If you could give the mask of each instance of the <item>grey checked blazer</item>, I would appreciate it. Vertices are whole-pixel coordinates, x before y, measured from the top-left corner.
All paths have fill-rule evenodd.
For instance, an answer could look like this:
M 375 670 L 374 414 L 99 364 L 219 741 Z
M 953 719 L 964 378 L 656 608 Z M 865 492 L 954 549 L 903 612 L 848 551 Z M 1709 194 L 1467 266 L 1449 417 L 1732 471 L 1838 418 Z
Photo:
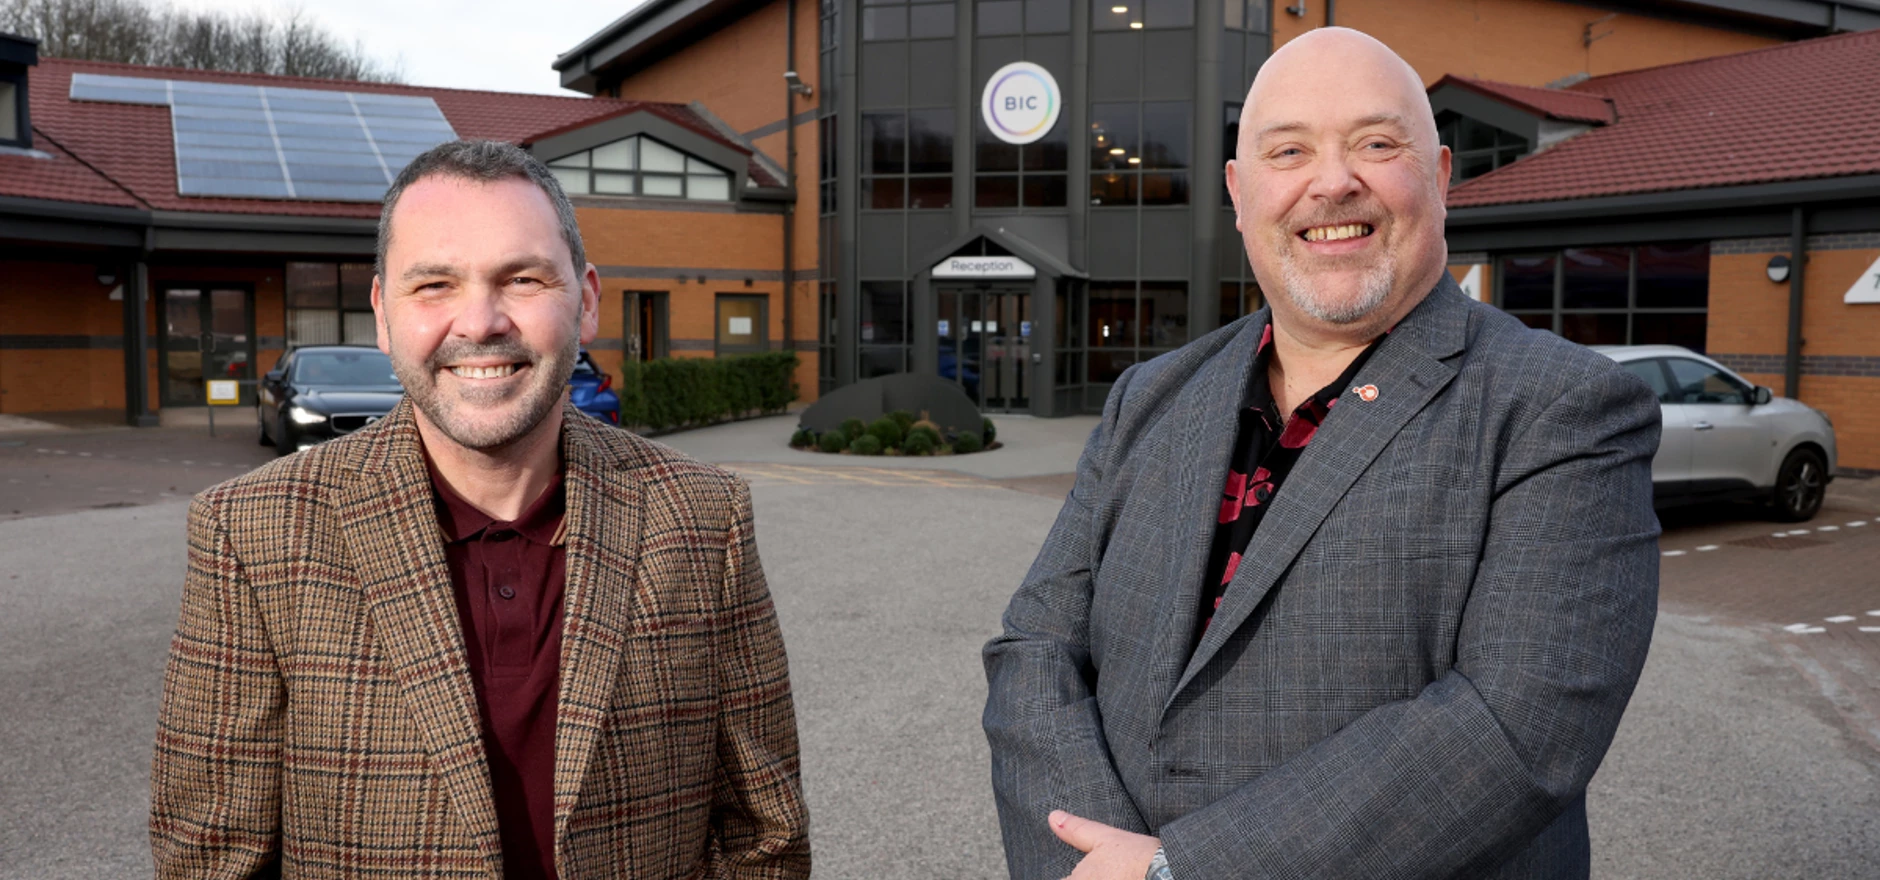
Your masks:
M 1162 839 L 1177 880 L 1284 877 L 1585 878 L 1590 862 L 1584 793 L 1611 740 L 1645 659 L 1656 612 L 1658 557 L 1649 465 L 1658 443 L 1660 410 L 1648 387 L 1605 358 L 1466 298 L 1448 276 L 1382 343 L 1354 383 L 1378 387 L 1374 402 L 1346 390 L 1277 495 L 1204 638 L 1190 655 L 1203 576 L 1244 387 L 1268 313 L 1263 311 L 1122 375 L 1083 453 L 1072 494 L 985 653 L 990 695 L 984 717 L 1009 868 L 1014 878 L 1052 880 L 1069 874 L 1080 855 L 1050 834 L 1044 816 L 1055 807 Z

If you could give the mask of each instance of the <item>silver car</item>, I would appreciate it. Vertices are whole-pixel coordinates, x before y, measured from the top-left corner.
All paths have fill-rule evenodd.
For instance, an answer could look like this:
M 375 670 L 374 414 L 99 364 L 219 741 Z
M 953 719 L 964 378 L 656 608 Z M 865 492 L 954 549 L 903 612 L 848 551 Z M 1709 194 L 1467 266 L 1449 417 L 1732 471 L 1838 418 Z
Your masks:
M 1651 465 L 1658 507 L 1723 500 L 1755 500 L 1767 504 L 1776 519 L 1791 522 L 1810 520 L 1820 509 L 1837 460 L 1833 426 L 1825 414 L 1800 402 L 1776 396 L 1766 387 L 1756 386 L 1714 361 L 1677 345 L 1593 346 L 1647 382 L 1659 395 L 1663 417 L 1662 443 Z

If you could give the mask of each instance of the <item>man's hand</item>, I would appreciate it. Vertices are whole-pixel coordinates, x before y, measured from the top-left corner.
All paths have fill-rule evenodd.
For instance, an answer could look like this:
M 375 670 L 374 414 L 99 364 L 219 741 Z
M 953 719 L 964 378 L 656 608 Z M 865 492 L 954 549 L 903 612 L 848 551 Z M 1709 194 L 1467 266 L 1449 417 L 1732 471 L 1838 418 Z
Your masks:
M 1086 854 L 1068 880 L 1143 880 L 1150 864 L 1161 844 L 1158 838 L 1132 833 L 1058 810 L 1049 815 L 1047 821 L 1058 838 Z

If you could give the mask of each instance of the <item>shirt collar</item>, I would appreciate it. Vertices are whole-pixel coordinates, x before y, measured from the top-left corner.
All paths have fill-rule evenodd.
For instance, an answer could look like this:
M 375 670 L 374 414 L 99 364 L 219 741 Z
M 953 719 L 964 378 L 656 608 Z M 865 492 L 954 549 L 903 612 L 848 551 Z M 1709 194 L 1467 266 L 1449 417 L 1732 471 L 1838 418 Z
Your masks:
M 510 530 L 535 543 L 554 546 L 565 542 L 562 532 L 565 510 L 565 485 L 563 472 L 557 471 L 541 494 L 525 508 L 517 518 L 506 522 L 497 520 L 472 505 L 453 490 L 437 471 L 427 452 L 425 460 L 434 493 L 437 520 L 447 543 L 457 543 L 477 538 L 487 530 Z

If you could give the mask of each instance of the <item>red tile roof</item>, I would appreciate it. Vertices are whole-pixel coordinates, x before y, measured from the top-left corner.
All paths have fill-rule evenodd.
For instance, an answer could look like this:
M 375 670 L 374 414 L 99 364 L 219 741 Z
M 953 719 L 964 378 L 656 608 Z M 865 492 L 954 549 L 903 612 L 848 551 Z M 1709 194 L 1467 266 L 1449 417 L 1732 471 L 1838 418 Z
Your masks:
M 337 217 L 377 217 L 377 203 L 179 196 L 168 107 L 69 100 L 71 76 L 79 73 L 420 96 L 432 98 L 460 137 L 525 143 L 543 134 L 638 111 L 651 112 L 706 137 L 748 154 L 750 146 L 732 142 L 689 107 L 678 104 L 375 84 L 311 78 L 221 73 L 136 65 L 44 58 L 28 72 L 35 148 L 51 158 L 0 154 L 0 195 L 160 210 Z M 749 171 L 755 185 L 775 187 L 783 185 L 753 157 Z
M 1451 189 L 1448 205 L 1453 208 L 1573 199 L 1880 173 L 1880 72 L 1880 31 L 1866 31 L 1782 45 L 1738 54 L 1591 78 L 1559 93 L 1611 99 L 1615 120 Z M 1524 96 L 1536 90 L 1494 84 L 1497 92 L 1519 89 Z
M 1612 102 L 1606 96 L 1584 92 L 1515 85 L 1450 74 L 1428 88 L 1431 92 L 1449 85 L 1464 88 L 1542 116 L 1561 120 L 1597 124 L 1608 124 L 1614 121 Z

